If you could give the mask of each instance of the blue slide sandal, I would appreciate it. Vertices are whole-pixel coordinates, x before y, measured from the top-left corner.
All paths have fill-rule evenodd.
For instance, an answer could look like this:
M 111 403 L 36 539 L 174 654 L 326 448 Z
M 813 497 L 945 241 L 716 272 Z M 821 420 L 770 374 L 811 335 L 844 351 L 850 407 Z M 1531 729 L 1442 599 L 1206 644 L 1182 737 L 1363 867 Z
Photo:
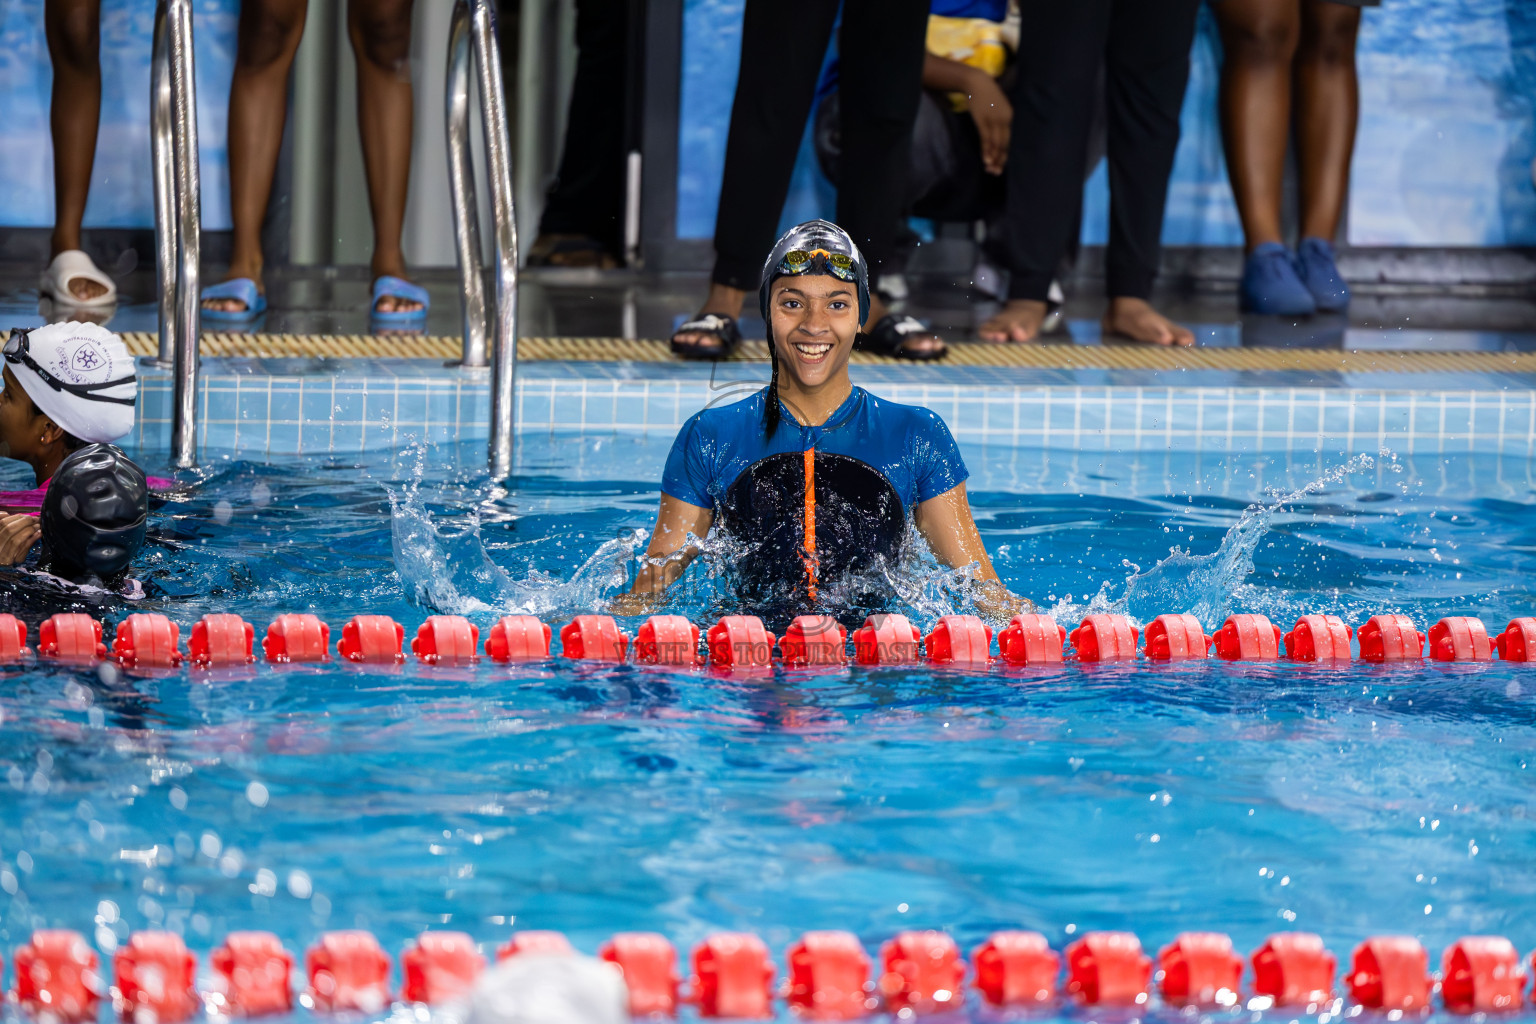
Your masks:
M 389 275 L 382 275 L 373 282 L 370 310 L 371 324 L 388 327 L 406 327 L 424 324 L 430 304 L 430 299 L 426 289 L 400 278 Z M 419 303 L 422 308 L 412 311 L 379 311 L 377 307 L 379 300 L 386 296 Z
M 215 310 L 204 308 L 200 310 L 201 318 L 205 321 L 228 323 L 246 323 L 262 315 L 267 310 L 267 300 L 260 292 L 255 282 L 248 278 L 236 278 L 203 288 L 200 298 L 205 301 L 211 299 L 234 299 L 245 303 L 246 309 L 242 311 Z

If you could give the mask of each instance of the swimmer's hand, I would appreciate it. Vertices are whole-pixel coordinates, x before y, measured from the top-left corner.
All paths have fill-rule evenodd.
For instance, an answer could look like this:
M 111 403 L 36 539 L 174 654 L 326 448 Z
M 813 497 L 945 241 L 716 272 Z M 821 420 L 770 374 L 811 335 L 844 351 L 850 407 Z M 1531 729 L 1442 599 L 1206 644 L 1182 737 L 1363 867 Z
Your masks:
M 0 565 L 8 566 L 17 564 L 24 560 L 33 545 L 39 540 L 41 535 L 39 521 L 36 517 L 24 514 L 0 514 Z
M 608 610 L 610 614 L 623 617 L 634 617 L 653 613 L 658 605 L 659 594 L 632 591 L 616 595 L 609 603 Z
M 984 618 L 996 623 L 1007 623 L 1016 615 L 1034 612 L 1037 606 L 1030 599 L 1013 594 L 999 580 L 984 580 L 978 587 L 975 598 L 975 606 Z

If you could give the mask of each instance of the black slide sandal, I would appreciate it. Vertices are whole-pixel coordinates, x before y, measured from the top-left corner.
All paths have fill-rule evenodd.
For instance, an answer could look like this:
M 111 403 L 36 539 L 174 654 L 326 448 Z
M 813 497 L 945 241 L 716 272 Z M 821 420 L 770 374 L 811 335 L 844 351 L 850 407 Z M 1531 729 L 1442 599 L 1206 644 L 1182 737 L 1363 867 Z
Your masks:
M 741 337 L 739 328 L 734 318 L 720 314 L 708 313 L 681 325 L 674 334 L 670 342 L 672 353 L 680 358 L 694 360 L 720 360 L 729 358 L 740 345 Z M 689 333 L 714 335 L 720 342 L 719 347 L 679 343 L 678 334 Z
M 932 351 L 910 351 L 903 347 L 910 336 L 928 335 L 938 337 L 927 325 L 909 315 L 888 314 L 861 336 L 861 349 L 896 358 L 914 361 L 931 361 L 944 358 L 948 353 L 948 346 Z

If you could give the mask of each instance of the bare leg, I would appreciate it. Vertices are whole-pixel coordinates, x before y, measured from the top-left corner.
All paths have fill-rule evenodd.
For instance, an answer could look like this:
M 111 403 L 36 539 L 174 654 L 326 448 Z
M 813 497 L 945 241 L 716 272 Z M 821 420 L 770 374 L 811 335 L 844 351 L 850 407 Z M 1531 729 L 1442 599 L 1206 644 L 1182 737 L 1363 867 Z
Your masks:
M 1301 237 L 1316 237 L 1331 243 L 1336 235 L 1347 193 L 1358 112 L 1358 85 L 1355 66 L 1356 39 L 1361 13 L 1359 8 L 1317 0 L 1302 0 L 1302 22 L 1300 44 L 1296 57 L 1297 136 L 1302 207 Z
M 303 32 L 307 0 L 245 0 L 241 5 L 237 52 L 229 104 L 228 155 L 233 231 L 231 265 L 226 279 L 249 278 L 261 285 L 264 261 L 261 245 L 261 227 L 265 219 L 286 119 L 288 75 Z M 236 312 L 246 309 L 243 301 L 233 299 L 209 299 L 203 308 Z
M 81 247 L 81 227 L 91 178 L 98 133 L 101 98 L 101 75 L 99 59 L 100 0 L 46 0 L 45 29 L 53 70 L 51 105 L 51 129 L 54 159 L 55 223 L 51 243 L 52 255 Z M 78 277 L 70 282 L 70 290 L 78 299 L 87 300 L 104 294 L 106 289 L 99 283 Z
M 358 81 L 358 114 L 374 232 L 374 250 L 371 269 L 373 278 L 386 275 L 404 278 L 407 272 L 401 243 L 409 180 L 413 121 L 413 96 L 409 64 L 413 0 L 348 0 L 348 31 L 357 61 Z M 378 302 L 378 312 L 406 312 L 421 309 L 421 303 L 385 296 Z
M 1280 222 L 1285 155 L 1290 131 L 1292 67 L 1300 32 L 1299 0 L 1224 0 L 1213 6 L 1219 20 L 1225 54 L 1221 80 L 1220 109 L 1229 175 L 1249 251 L 1262 244 L 1284 240 Z

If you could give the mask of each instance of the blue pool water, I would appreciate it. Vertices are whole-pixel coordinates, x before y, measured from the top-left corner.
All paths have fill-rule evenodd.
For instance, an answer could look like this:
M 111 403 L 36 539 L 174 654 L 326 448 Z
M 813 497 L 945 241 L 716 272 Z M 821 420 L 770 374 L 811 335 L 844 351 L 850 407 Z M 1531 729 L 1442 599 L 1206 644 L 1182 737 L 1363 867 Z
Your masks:
M 1318 930 L 1342 960 L 1367 933 L 1418 934 L 1433 955 L 1463 933 L 1505 933 L 1524 951 L 1536 945 L 1535 670 L 1508 664 L 1327 668 L 1275 665 L 1065 666 L 1049 671 L 838 670 L 753 678 L 560 662 L 529 667 L 255 667 L 245 676 L 148 678 L 47 666 L 10 669 L 0 697 L 0 946 L 8 950 L 39 925 L 78 928 L 107 952 L 133 928 L 173 927 L 203 954 L 234 928 L 269 928 L 298 950 L 326 928 L 367 926 L 394 952 L 421 929 L 452 927 L 494 944 L 515 928 L 559 928 L 589 952 L 615 930 L 662 930 L 684 949 L 714 929 L 756 930 L 776 954 L 805 928 L 852 929 L 871 949 L 901 928 L 944 927 L 967 949 L 998 927 L 1038 928 L 1058 947 L 1089 928 L 1132 928 L 1152 950 L 1187 928 L 1228 930 L 1246 952 L 1276 929 Z M 1333 611 L 1357 625 L 1373 612 L 1407 612 L 1424 626 L 1445 614 L 1480 614 L 1492 629 L 1536 609 L 1536 466 L 1527 458 L 1353 455 L 1107 456 L 970 446 L 972 503 L 1002 577 L 1071 626 L 1086 610 L 1195 611 L 1210 630 L 1230 611 L 1261 611 L 1287 628 L 1300 612 Z M 635 531 L 648 528 L 667 440 L 608 436 L 530 436 L 510 494 L 483 487 L 481 446 L 252 462 L 212 458 L 157 510 L 139 610 L 161 610 L 187 627 L 206 611 L 237 611 L 262 628 L 277 612 L 314 610 L 336 627 L 353 613 L 390 613 L 412 630 L 433 608 L 467 614 L 484 629 L 500 611 L 532 610 L 556 625 L 598 605 L 632 566 Z M 965 599 L 929 570 L 909 565 L 910 614 L 923 629 Z M 28 580 L 0 572 L 0 607 L 38 623 L 44 603 Z M 715 596 L 703 565 L 676 608 L 693 614 Z

